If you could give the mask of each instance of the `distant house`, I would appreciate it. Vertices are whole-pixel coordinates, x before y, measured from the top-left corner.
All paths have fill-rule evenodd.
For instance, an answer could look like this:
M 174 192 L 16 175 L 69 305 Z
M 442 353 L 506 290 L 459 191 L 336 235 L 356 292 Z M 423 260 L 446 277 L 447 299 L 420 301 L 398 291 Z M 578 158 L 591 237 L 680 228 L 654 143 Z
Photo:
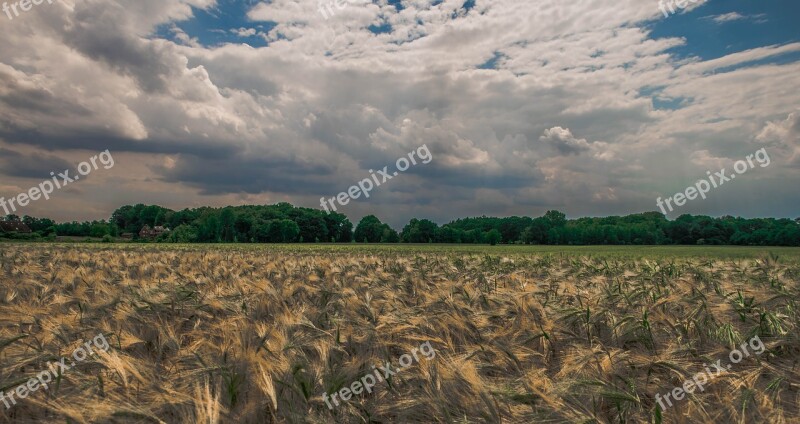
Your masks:
M 28 234 L 33 232 L 31 230 L 27 225 L 20 221 L 0 221 L 0 232 L 7 233 L 14 233 L 12 232 Z
M 120 238 L 127 240 L 132 240 L 134 236 L 134 233 L 124 233 L 120 235 Z
M 139 238 L 154 239 L 161 235 L 169 232 L 170 230 L 162 226 L 156 226 L 152 228 L 148 225 L 146 225 L 139 231 Z

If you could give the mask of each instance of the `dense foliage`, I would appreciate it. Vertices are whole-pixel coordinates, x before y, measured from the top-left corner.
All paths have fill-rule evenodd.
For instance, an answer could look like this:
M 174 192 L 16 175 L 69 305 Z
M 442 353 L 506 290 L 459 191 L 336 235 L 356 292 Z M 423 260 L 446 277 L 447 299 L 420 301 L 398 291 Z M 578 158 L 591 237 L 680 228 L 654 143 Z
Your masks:
M 156 206 L 137 205 L 121 207 L 112 214 L 111 222 L 121 229 L 123 233 L 137 233 L 144 225 L 163 226 L 174 230 L 162 236 L 162 241 L 186 243 L 197 242 L 266 242 L 270 243 L 291 242 L 350 242 L 352 238 L 352 224 L 344 215 L 336 213 L 328 214 L 318 210 L 306 208 L 297 208 L 287 203 L 266 206 L 237 206 L 239 207 L 185 209 L 178 212 Z
M 493 243 L 499 233 L 501 243 L 547 244 L 552 245 L 667 245 L 671 244 L 742 245 L 769 245 L 800 246 L 800 219 L 747 219 L 728 216 L 717 218 L 702 216 L 683 215 L 670 222 L 665 216 L 657 212 L 599 218 L 582 218 L 568 221 L 563 213 L 549 210 L 543 217 L 533 219 L 526 217 L 494 218 L 488 217 L 461 219 L 434 230 L 433 242 L 450 243 Z
M 34 233 L 27 238 L 51 238 L 56 235 L 82 237 L 111 238 L 129 233 L 134 240 L 143 226 L 164 226 L 172 231 L 158 237 L 157 241 L 185 243 L 203 242 L 208 243 L 310 243 L 314 242 L 423 243 L 587 245 L 755 245 L 800 246 L 800 220 L 765 218 L 746 219 L 728 216 L 720 217 L 683 215 L 672 221 L 657 212 L 599 218 L 583 218 L 568 220 L 563 212 L 549 211 L 541 217 L 482 217 L 458 219 L 442 226 L 426 219 L 412 219 L 399 233 L 374 215 L 365 216 L 355 228 L 345 215 L 281 203 L 267 206 L 244 206 L 217 208 L 206 207 L 176 211 L 154 205 L 128 205 L 115 210 L 109 221 L 57 223 L 47 218 L 39 219 L 26 216 L 22 219 Z M 6 220 L 21 219 L 10 214 Z M 20 238 L 16 235 L 1 234 L 0 236 Z

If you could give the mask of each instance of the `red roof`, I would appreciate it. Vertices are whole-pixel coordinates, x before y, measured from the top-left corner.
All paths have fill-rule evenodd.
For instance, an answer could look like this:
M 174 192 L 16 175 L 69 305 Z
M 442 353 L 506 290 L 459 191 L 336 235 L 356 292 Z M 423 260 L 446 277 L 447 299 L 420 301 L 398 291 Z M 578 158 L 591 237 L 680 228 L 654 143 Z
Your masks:
M 21 221 L 0 221 L 0 231 L 7 232 L 30 233 L 32 232 L 30 228 Z

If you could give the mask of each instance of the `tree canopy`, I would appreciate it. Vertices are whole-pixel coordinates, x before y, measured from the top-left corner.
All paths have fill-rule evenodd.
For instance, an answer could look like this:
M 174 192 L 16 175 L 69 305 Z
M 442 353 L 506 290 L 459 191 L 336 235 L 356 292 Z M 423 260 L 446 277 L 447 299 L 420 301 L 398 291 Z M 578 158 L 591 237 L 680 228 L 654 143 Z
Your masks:
M 176 211 L 156 205 L 125 205 L 114 211 L 109 220 L 59 223 L 47 218 L 22 217 L 22 221 L 34 232 L 30 235 L 0 235 L 12 238 L 51 238 L 55 236 L 114 237 L 130 232 L 135 240 L 143 226 L 164 226 L 173 230 L 160 236 L 156 241 L 186 243 L 308 243 L 321 242 L 344 243 L 450 243 L 582 245 L 756 245 L 800 246 L 800 219 L 718 217 L 683 215 L 671 221 L 658 211 L 621 216 L 569 219 L 561 211 L 547 211 L 542 217 L 478 217 L 457 219 L 441 226 L 431 220 L 414 218 L 399 232 L 373 215 L 364 216 L 355 228 L 345 215 L 280 203 L 272 205 L 232 206 L 220 208 L 203 207 Z M 21 219 L 10 215 L 5 220 Z

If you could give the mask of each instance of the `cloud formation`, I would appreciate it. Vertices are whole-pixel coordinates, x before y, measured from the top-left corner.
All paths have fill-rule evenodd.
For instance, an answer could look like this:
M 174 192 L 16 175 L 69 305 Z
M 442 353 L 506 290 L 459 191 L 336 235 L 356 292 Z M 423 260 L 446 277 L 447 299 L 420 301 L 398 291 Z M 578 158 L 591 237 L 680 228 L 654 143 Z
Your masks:
M 179 208 L 208 204 L 289 202 L 317 208 L 319 197 L 344 190 L 370 169 L 380 168 L 420 145 L 427 143 L 436 159 L 364 202 L 352 202 L 344 212 L 354 218 L 373 212 L 397 227 L 414 215 L 444 221 L 464 215 L 534 215 L 556 207 L 572 216 L 616 214 L 655 210 L 652 198 L 673 191 L 707 168 L 704 158 L 736 158 L 761 143 L 788 154 L 774 163 L 762 187 L 739 185 L 737 189 L 785 195 L 768 184 L 796 184 L 798 159 L 798 117 L 800 66 L 797 61 L 768 61 L 800 50 L 800 43 L 764 46 L 708 59 L 676 57 L 672 50 L 688 42 L 680 37 L 653 38 L 650 27 L 663 17 L 654 4 L 635 0 L 555 1 L 462 1 L 350 2 L 326 20 L 314 1 L 280 0 L 253 3 L 247 9 L 248 25 L 217 29 L 243 38 L 262 37 L 267 47 L 236 43 L 204 46 L 201 35 L 188 33 L 178 26 L 202 13 L 225 15 L 227 6 L 211 0 L 66 0 L 1 23 L 5 37 L 0 46 L 0 154 L 4 187 L 26 186 L 26 178 L 53 170 L 55 157 L 65 161 L 110 148 L 118 164 L 111 177 L 98 178 L 82 204 L 60 196 L 36 213 L 61 219 L 104 218 L 119 204 L 144 201 Z M 695 213 L 761 214 L 730 192 L 719 194 L 719 204 L 699 204 Z M 797 198 L 775 210 L 771 216 L 785 216 L 797 211 Z M 735 13 L 713 17 L 719 23 L 739 19 Z

